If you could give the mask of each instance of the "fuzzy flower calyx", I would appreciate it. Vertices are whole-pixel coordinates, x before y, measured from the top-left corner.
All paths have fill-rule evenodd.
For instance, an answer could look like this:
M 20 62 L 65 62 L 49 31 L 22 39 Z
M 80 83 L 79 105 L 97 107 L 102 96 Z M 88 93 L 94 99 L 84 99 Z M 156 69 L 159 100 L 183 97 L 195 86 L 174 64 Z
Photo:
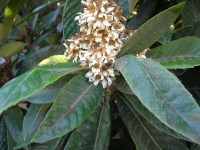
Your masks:
M 66 40 L 70 43 L 65 44 L 66 50 L 65 54 L 67 55 L 67 59 L 73 59 L 74 62 L 81 62 L 81 65 L 89 67 L 90 71 L 86 73 L 85 77 L 90 79 L 88 80 L 95 85 L 102 84 L 104 88 L 111 85 L 113 80 L 114 80 L 117 73 L 113 68 L 117 55 L 121 49 L 123 45 L 127 40 L 133 33 L 132 31 L 126 29 L 122 22 L 126 21 L 126 18 L 122 16 L 122 11 L 118 5 L 112 0 L 87 0 L 82 2 L 84 6 L 84 12 L 80 14 L 74 19 L 78 21 L 80 28 L 80 33 L 75 36 L 72 36 L 70 40 Z M 143 58 L 146 56 L 142 53 L 135 56 Z

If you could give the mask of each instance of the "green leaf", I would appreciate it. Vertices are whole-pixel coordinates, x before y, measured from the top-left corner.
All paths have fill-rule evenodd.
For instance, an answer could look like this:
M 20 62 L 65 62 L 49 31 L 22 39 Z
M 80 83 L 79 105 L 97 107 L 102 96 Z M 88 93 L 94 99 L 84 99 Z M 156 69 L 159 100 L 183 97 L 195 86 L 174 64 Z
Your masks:
M 150 112 L 140 101 L 135 95 L 122 94 L 118 94 L 118 99 L 129 102 L 130 106 L 128 106 L 132 109 L 136 110 L 137 112 L 138 113 L 153 126 L 158 130 L 162 132 L 175 137 L 178 138 L 187 139 L 185 138 L 171 129 L 160 121 L 159 119 L 155 117 L 155 115 Z
M 116 61 L 115 68 L 120 71 L 125 78 L 130 87 L 135 94 L 140 100 L 145 107 L 150 111 L 162 122 L 172 129 L 189 139 L 196 143 L 200 143 L 200 111 L 199 107 L 188 91 L 184 87 L 174 75 L 167 71 L 164 67 L 157 63 L 151 60 L 147 59 L 138 59 L 132 56 L 124 56 Z
M 173 150 L 189 150 L 184 142 L 166 134 L 161 132 L 155 128 L 149 123 L 140 115 L 132 108 L 130 108 L 130 106 L 128 102 L 126 101 L 118 101 L 118 108 L 123 121 L 125 124 L 128 130 L 131 137 L 135 143 L 138 148 L 142 150 Z
M 56 148 L 56 150 L 61 150 L 62 149 L 63 150 L 66 144 L 69 139 L 70 135 L 70 133 L 65 135 L 64 135 L 59 143 Z
M 195 22 L 200 21 L 200 1 L 198 0 L 186 0 L 186 5 L 184 9 L 183 8 L 182 17 L 183 25 L 185 26 L 194 24 Z
M 135 5 L 137 4 L 138 0 L 128 0 L 129 4 L 129 13 L 131 13 L 134 9 Z
M 49 85 L 40 91 L 34 94 L 28 98 L 27 97 L 27 101 L 30 101 L 28 102 L 39 104 L 44 103 L 48 103 L 53 102 L 55 101 L 57 96 L 63 87 L 71 80 L 74 75 L 68 75 L 66 76 L 65 76 L 59 79 L 52 84 Z
M 6 133 L 7 131 L 7 141 L 8 149 L 6 150 L 14 150 L 14 148 L 16 145 L 16 143 L 12 137 L 8 129 L 7 129 Z
M 173 22 L 174 22 L 181 12 L 185 4 L 186 3 L 182 3 L 178 5 L 177 5 L 166 10 L 162 12 L 155 16 L 147 22 L 140 27 L 131 37 L 126 43 L 120 52 L 119 51 L 118 57 L 119 57 L 125 54 L 135 54 L 139 52 L 140 52 L 149 47 L 153 44 L 158 40 L 159 40 L 162 35 L 168 30 Z
M 1 117 L 0 122 L 0 149 L 3 150 L 7 150 L 8 149 L 7 140 L 7 130 L 3 119 Z
M 5 10 L 7 2 L 7 0 L 0 0 L 0 18 L 1 20 L 4 15 Z
M 9 42 L 11 43 L 7 43 L 1 46 L 0 49 L 0 56 L 3 57 L 10 57 L 14 55 L 19 53 L 20 52 L 24 49 L 24 43 L 22 42 Z
M 66 146 L 65 145 L 65 150 L 82 150 L 86 148 L 87 146 L 87 150 L 102 150 L 103 146 L 108 134 L 108 132 L 110 125 L 110 109 L 109 102 L 107 102 L 104 106 L 101 102 L 99 105 L 95 110 L 90 116 L 90 117 L 81 124 L 72 134 Z
M 32 144 L 31 141 L 37 130 L 39 126 L 44 119 L 47 113 L 48 109 L 51 105 L 51 104 L 39 105 L 41 106 L 33 104 L 29 109 L 24 119 L 23 124 L 23 136 L 24 134 L 23 140 L 16 144 L 15 149 L 18 149 L 25 148 L 31 144 Z M 35 110 L 32 109 L 36 108 L 35 109 Z M 39 112 L 36 112 L 37 111 Z M 36 114 L 33 114 L 34 113 Z
M 31 129 L 32 127 L 38 117 L 38 116 L 43 105 L 31 104 L 31 105 L 28 110 L 24 118 L 23 123 L 23 137 L 25 141 L 28 135 L 29 133 L 30 135 Z
M 48 7 L 52 5 L 54 5 L 62 0 L 54 0 L 56 1 L 52 1 L 39 6 L 39 7 L 36 8 L 30 13 L 26 16 L 19 22 L 16 23 L 15 27 L 16 27 L 23 23 L 30 18 L 35 15 L 44 10 Z
M 109 150 L 110 142 L 111 134 L 111 130 L 109 128 L 108 134 L 103 147 L 102 150 Z
M 198 22 L 197 22 L 192 25 L 187 26 L 179 29 L 175 30 L 175 34 L 174 32 L 172 39 L 174 40 L 186 37 L 187 36 L 194 36 L 198 38 L 200 38 L 200 21 Z
M 63 28 L 63 33 L 64 39 L 69 39 L 73 34 L 74 36 L 74 34 L 79 32 L 79 29 L 78 22 L 73 20 L 76 18 L 74 17 L 78 16 L 77 12 L 81 12 L 82 9 L 81 4 L 82 6 L 81 0 L 76 0 L 70 1 L 72 0 L 66 0 L 64 9 L 63 14 L 63 22 L 62 20 Z
M 25 26 L 25 24 L 22 24 L 17 27 L 20 32 L 25 36 L 28 37 L 27 30 Z M 16 21 L 17 22 L 22 20 L 22 18 L 19 14 L 18 16 L 17 14 L 15 22 Z
M 158 41 L 159 43 L 164 44 L 171 42 L 172 37 L 173 33 L 173 30 L 168 30 Z
M 22 127 L 23 119 L 23 115 L 19 107 L 18 106 L 14 106 L 16 107 L 11 108 L 4 112 L 3 117 L 5 121 L 6 126 L 12 137 L 16 143 L 17 143 L 23 140 Z
M 45 60 L 39 64 L 39 66 L 28 72 L 10 81 L 3 86 L 0 90 L 0 114 L 5 110 L 10 107 L 20 102 L 20 101 L 25 99 L 44 88 L 45 87 L 49 84 L 53 83 L 61 77 L 67 74 L 81 70 L 83 70 L 83 68 L 81 69 L 77 68 L 77 64 L 76 63 L 66 62 L 65 58 L 67 58 L 64 56 L 56 56 Z
M 123 77 L 124 76 L 118 76 L 115 81 L 114 81 L 117 88 L 119 90 L 124 93 L 129 94 L 134 94 L 127 83 Z
M 10 31 L 10 28 L 11 30 L 13 24 L 19 8 L 21 6 L 21 2 L 24 0 L 9 0 L 5 10 L 4 21 L 3 23 L 6 29 L 5 35 L 2 40 L 3 44 L 5 42 Z
M 6 35 L 6 26 L 5 28 L 4 24 L 0 24 L 0 41 L 1 43 L 4 39 Z
M 62 138 L 56 138 L 58 139 L 54 139 L 45 143 L 36 143 L 32 144 L 32 149 L 35 150 L 57 150 L 57 147 Z
M 162 46 L 160 46 L 147 52 L 146 56 L 158 62 L 168 69 L 179 69 L 192 68 L 192 67 L 200 65 L 200 39 L 193 37 L 186 37 L 169 43 Z
M 64 46 L 52 45 L 53 46 L 48 46 L 40 49 L 38 50 L 34 53 L 26 58 L 25 59 L 24 61 L 20 63 L 18 67 L 19 69 L 18 75 L 22 75 L 20 74 L 24 73 L 29 70 L 32 69 L 38 65 L 42 60 L 46 59 L 51 56 L 56 55 L 60 55 L 64 54 L 64 50 L 65 50 Z
M 60 137 L 71 131 L 80 125 L 83 121 L 89 117 L 89 116 L 97 106 L 99 102 L 100 102 L 103 95 L 103 89 L 101 85 L 95 86 L 91 83 L 89 83 L 87 78 L 83 77 L 85 76 L 81 74 L 76 76 L 71 80 L 66 85 L 61 91 L 58 96 L 56 100 L 47 114 L 46 118 L 44 120 L 40 126 L 33 140 L 35 142 L 41 143 L 55 138 Z
M 59 7 L 53 11 L 50 13 L 49 13 L 44 17 L 42 27 L 47 30 L 47 29 L 51 29 L 51 24 L 56 21 L 58 14 L 59 16 L 60 11 L 60 7 Z

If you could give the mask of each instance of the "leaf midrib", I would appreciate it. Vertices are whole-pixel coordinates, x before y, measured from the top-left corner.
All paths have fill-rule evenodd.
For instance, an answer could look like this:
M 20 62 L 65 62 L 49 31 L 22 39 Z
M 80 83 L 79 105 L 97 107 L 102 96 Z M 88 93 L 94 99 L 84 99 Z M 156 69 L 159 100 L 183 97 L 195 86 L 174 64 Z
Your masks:
M 188 55 L 180 56 L 182 55 L 178 56 L 169 56 L 165 57 L 155 58 L 157 60 L 163 60 L 167 59 L 180 58 L 200 58 L 200 56 L 192 56 Z
M 93 85 L 94 84 L 90 84 L 87 88 L 88 89 L 84 90 L 84 92 L 80 95 L 78 96 L 80 97 L 78 97 L 76 102 L 72 104 L 70 108 L 72 109 L 75 105 L 76 104 L 81 100 L 82 100 L 82 98 L 89 90 Z
M 192 130 L 194 128 L 190 125 L 191 124 L 186 122 L 188 121 L 184 120 L 186 119 L 182 117 L 179 113 L 173 106 L 169 104 L 166 97 L 164 97 L 164 96 L 160 91 L 154 83 L 152 78 L 151 80 L 151 78 L 144 67 L 145 65 L 141 62 L 143 61 L 139 61 L 139 62 L 141 65 L 144 71 L 150 80 L 152 84 L 155 88 L 155 91 L 156 89 L 161 96 L 162 96 L 164 101 L 168 103 L 165 103 L 172 109 L 174 110 L 179 117 L 191 127 Z M 160 118 L 158 116 L 158 119 L 162 122 Z M 169 127 L 171 125 L 167 123 Z M 195 129 L 194 131 L 196 132 Z M 179 134 L 181 134 L 180 132 Z
M 64 118 L 65 114 L 64 114 L 58 119 L 57 123 L 56 123 L 48 129 L 48 131 L 52 129 L 58 122 Z M 85 95 L 86 91 L 88 91 L 93 85 L 91 84 L 85 91 L 84 93 Z M 80 96 L 81 96 L 84 94 L 81 95 L 78 97 L 78 101 L 82 100 L 81 99 Z M 54 138 L 61 137 L 59 135 Z M 77 104 L 77 100 L 75 103 L 70 106 L 73 106 L 76 102 Z M 39 130 L 42 124 L 41 122 L 41 124 L 38 130 Z M 39 136 L 40 138 L 43 134 Z M 70 107 L 71 109 L 74 107 Z M 63 90 L 65 87 L 64 85 Z M 56 103 L 52 104 L 55 105 L 55 104 Z M 43 123 L 45 121 L 44 119 Z M 60 95 L 59 93 L 58 96 Z M 34 137 L 33 140 L 35 139 Z M 68 86 L 68 83 L 67 84 Z M 62 90 L 61 91 L 62 93 Z M 47 113 L 47 115 L 48 115 L 48 114 Z

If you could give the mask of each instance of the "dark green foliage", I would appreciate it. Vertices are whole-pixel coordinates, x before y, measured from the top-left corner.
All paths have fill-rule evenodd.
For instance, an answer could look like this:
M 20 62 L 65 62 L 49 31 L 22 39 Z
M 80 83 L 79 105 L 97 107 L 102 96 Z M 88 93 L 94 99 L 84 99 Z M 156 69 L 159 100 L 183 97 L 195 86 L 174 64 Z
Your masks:
M 115 0 L 123 10 L 123 15 L 127 18 L 126 27 L 132 30 L 137 30 L 123 46 L 116 59 L 114 67 L 119 73 L 111 87 L 104 89 L 100 83 L 96 86 L 88 81 L 85 75 L 89 68 L 85 67 L 80 67 L 78 62 L 67 61 L 64 55 L 65 48 L 62 44 L 67 39 L 79 32 L 78 21 L 73 21 L 78 12 L 84 11 L 80 0 L 0 0 L 0 85 L 5 85 L 0 88 L 0 150 L 15 150 L 19 149 L 32 150 L 156 150 L 200 150 L 200 106 L 200 78 L 200 0 L 194 0 Z M 142 51 L 147 48 L 146 59 L 134 56 Z M 12 76 L 8 79 L 9 72 Z

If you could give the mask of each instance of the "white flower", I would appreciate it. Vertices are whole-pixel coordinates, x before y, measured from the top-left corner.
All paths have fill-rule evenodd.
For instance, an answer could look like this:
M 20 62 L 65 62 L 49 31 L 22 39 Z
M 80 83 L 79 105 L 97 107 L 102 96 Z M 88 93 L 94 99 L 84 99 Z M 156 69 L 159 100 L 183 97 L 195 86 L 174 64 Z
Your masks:
M 92 67 L 92 72 L 95 73 L 99 73 L 101 71 L 100 68 L 98 68 Z
M 87 72 L 85 76 L 86 78 L 90 78 L 93 74 L 90 70 L 89 72 Z
M 102 82 L 103 88 L 106 88 L 107 86 L 107 81 L 104 79 Z
M 127 40 L 133 33 L 125 29 L 125 27 L 121 21 L 125 21 L 127 19 L 121 15 L 122 11 L 113 0 L 102 0 L 101 2 L 98 0 L 87 0 L 82 2 L 85 7 L 83 13 L 78 13 L 79 16 L 75 17 L 75 20 L 78 20 L 80 28 L 80 33 L 68 40 L 69 44 L 63 44 L 66 48 L 65 55 L 67 55 L 67 59 L 73 59 L 73 62 L 80 62 L 84 66 L 89 66 L 90 70 L 85 74 L 85 77 L 96 86 L 101 83 L 104 89 L 108 86 L 111 86 L 116 74 L 119 73 L 113 68 L 118 52 L 122 49 L 123 45 Z M 144 58 L 146 51 L 136 55 L 136 57 Z

